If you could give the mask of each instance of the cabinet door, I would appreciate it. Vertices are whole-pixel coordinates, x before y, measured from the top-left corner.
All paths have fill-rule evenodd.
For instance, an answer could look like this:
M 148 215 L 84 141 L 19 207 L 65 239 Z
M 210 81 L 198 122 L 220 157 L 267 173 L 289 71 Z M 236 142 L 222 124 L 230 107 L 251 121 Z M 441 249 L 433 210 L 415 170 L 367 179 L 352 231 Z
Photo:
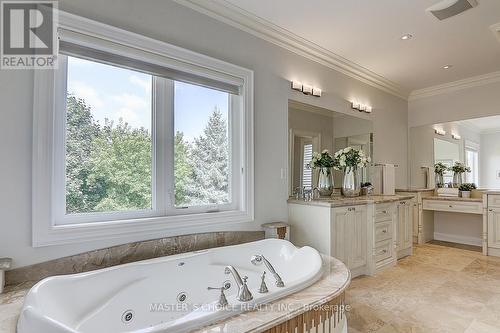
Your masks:
M 488 247 L 496 248 L 500 248 L 500 208 L 489 208 L 488 213 Z
M 396 247 L 397 251 L 409 248 L 412 246 L 412 233 L 413 215 L 411 202 L 403 201 L 398 203 L 398 220 L 396 224 L 397 231 L 396 234 Z
M 365 207 L 353 207 L 351 211 L 348 215 L 349 225 L 350 254 L 349 257 L 349 268 L 353 269 L 367 265 L 367 215 Z
M 348 247 L 350 242 L 349 239 L 349 219 L 350 211 L 346 208 L 335 208 L 332 215 L 333 218 L 332 235 L 331 239 L 333 240 L 332 249 L 332 256 L 338 259 L 343 262 L 347 266 L 349 266 L 348 257 L 349 249 Z

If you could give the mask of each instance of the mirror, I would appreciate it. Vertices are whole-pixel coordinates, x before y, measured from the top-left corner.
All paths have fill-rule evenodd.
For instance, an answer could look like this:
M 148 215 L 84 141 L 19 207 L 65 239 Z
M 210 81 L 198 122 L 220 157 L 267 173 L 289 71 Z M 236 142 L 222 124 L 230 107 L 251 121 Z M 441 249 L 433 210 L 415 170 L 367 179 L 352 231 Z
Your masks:
M 317 171 L 310 169 L 308 165 L 311 160 L 313 152 L 320 152 L 326 148 L 332 155 L 339 150 L 351 146 L 363 150 L 365 154 L 373 159 L 373 126 L 371 121 L 343 114 L 329 110 L 293 101 L 290 101 L 288 115 L 289 141 L 289 194 L 292 195 L 296 187 L 311 189 L 316 186 L 318 179 Z M 334 186 L 340 189 L 342 180 L 342 173 L 334 170 Z M 361 182 L 370 181 L 370 175 L 369 168 L 365 168 L 361 176 Z
M 451 122 L 414 127 L 410 128 L 409 152 L 410 156 L 410 186 L 415 188 L 434 187 L 434 164 L 438 162 L 450 165 L 457 161 L 463 163 L 471 169 L 471 173 L 466 173 L 464 181 L 468 183 L 475 183 L 479 188 L 488 189 L 500 189 L 500 116 L 492 116 Z M 447 172 L 444 176 L 444 183 L 452 182 L 452 172 Z
M 454 162 L 460 162 L 460 145 L 456 142 L 452 142 L 444 140 L 438 138 L 434 138 L 434 164 L 440 162 L 449 167 L 453 166 Z M 443 176 L 444 180 L 444 184 L 450 184 L 453 180 L 453 173 L 450 171 L 446 171 Z

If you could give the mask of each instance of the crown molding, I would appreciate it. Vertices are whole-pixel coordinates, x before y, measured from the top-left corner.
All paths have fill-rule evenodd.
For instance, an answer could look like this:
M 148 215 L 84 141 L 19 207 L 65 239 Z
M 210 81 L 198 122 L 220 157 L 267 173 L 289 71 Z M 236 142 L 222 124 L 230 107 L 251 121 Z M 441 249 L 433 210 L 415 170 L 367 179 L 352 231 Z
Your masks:
M 175 2 L 218 20 L 279 46 L 297 54 L 335 70 L 350 77 L 388 93 L 407 100 L 410 93 L 397 84 L 361 66 L 326 49 L 291 32 L 276 25 L 224 0 L 174 0 Z
M 476 87 L 482 86 L 493 83 L 500 82 L 500 71 L 496 71 L 498 72 L 494 72 L 482 75 L 472 77 L 456 81 L 430 87 L 422 89 L 412 91 L 409 97 L 410 101 L 433 96 L 444 94 L 461 90 Z

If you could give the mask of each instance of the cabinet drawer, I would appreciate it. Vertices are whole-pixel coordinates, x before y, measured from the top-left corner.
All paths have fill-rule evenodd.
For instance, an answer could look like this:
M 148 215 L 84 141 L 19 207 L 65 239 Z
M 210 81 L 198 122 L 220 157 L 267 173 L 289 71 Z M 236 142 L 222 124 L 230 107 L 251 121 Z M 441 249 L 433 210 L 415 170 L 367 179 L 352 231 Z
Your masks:
M 375 256 L 375 262 L 377 263 L 384 260 L 388 259 L 392 257 L 392 253 L 393 245 L 392 240 L 386 240 L 375 244 L 376 245 L 374 258 Z
M 386 221 L 391 220 L 393 219 L 394 205 L 395 204 L 377 204 L 375 207 L 375 222 Z
M 488 195 L 488 207 L 500 207 L 500 195 Z
M 390 239 L 392 239 L 393 230 L 392 225 L 392 221 L 382 221 L 384 222 L 379 222 L 375 224 L 375 243 L 385 240 Z
M 472 202 L 460 201 L 438 200 L 423 200 L 423 209 L 425 210 L 444 211 L 449 212 L 466 213 L 479 214 L 483 214 L 483 206 L 482 202 Z

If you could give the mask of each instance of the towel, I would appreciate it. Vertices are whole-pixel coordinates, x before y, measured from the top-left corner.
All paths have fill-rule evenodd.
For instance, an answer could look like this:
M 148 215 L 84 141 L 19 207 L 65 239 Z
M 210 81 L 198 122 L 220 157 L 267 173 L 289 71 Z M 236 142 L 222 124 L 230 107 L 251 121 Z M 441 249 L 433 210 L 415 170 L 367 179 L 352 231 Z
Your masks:
M 395 166 L 392 164 L 385 164 L 382 169 L 383 186 L 383 194 L 386 195 L 395 195 Z

